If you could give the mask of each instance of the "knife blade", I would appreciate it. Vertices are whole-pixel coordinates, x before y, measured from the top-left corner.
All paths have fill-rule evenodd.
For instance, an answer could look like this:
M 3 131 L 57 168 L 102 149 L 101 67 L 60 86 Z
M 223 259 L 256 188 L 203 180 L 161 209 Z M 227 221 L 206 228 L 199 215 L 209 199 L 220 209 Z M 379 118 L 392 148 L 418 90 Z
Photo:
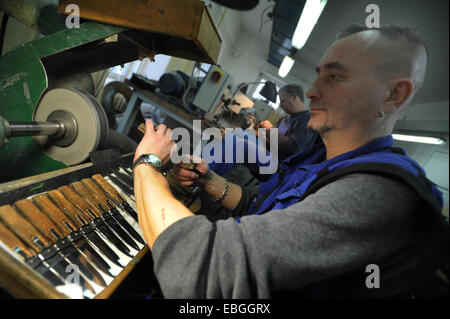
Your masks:
M 128 261 L 120 257 L 116 253 L 105 241 L 109 242 L 106 236 L 104 241 L 96 231 L 100 232 L 100 230 L 96 230 L 94 226 L 90 224 L 81 227 L 80 229 L 83 233 L 89 240 L 100 256 L 104 257 L 104 261 L 108 264 L 108 272 L 115 277 L 120 273 L 123 268 L 127 265 Z
M 107 285 L 103 277 L 89 262 L 84 255 L 79 252 L 69 237 L 74 230 L 75 225 L 70 225 L 68 219 L 64 222 L 70 227 L 60 227 L 53 221 L 58 219 L 50 209 L 45 206 L 44 195 L 40 195 L 36 202 L 29 199 L 23 199 L 14 203 L 14 207 L 16 207 L 31 224 L 38 226 L 38 228 L 43 234 L 48 236 L 48 238 L 53 239 L 53 246 L 62 257 L 78 267 L 78 269 L 83 276 L 87 279 L 95 294 L 101 292 Z M 42 203 L 40 204 L 46 208 L 45 212 L 40 209 L 35 203 Z
M 83 212 L 74 206 L 63 194 L 60 190 L 54 190 L 47 192 L 49 197 L 67 216 L 81 225 L 79 229 L 88 240 L 91 245 L 95 249 L 93 255 L 96 251 L 102 258 L 98 260 L 100 264 L 97 264 L 100 270 L 105 271 L 114 277 L 120 273 L 122 266 L 119 262 L 120 258 L 98 235 L 90 223 L 94 219 L 89 216 L 85 216 Z M 110 261 L 115 264 L 113 265 L 107 262 Z M 118 268 L 114 265 L 120 266 Z
M 102 188 L 118 206 L 122 207 L 130 216 L 138 222 L 138 216 L 136 212 L 134 210 L 119 193 L 103 176 L 99 174 L 96 174 L 91 177 L 102 187 Z
M 44 265 L 40 259 L 32 249 L 27 247 L 15 234 L 4 225 L 0 222 L 0 240 L 16 254 L 24 262 L 33 269 L 54 286 L 65 285 L 64 279 L 63 279 L 52 269 L 48 265 Z
M 114 247 L 118 249 L 118 251 L 127 256 L 130 257 L 129 249 L 112 231 L 105 223 L 103 219 L 101 218 L 101 214 L 96 207 L 93 206 L 88 202 L 81 196 L 72 188 L 68 186 L 61 186 L 59 189 L 77 208 L 84 212 L 85 216 L 89 216 L 92 218 L 91 225 L 103 236 L 110 242 L 112 243 Z M 119 256 L 119 263 L 125 267 L 129 262 Z
M 70 218 L 52 202 L 48 196 L 44 195 L 35 195 L 32 199 L 37 206 L 64 232 L 64 234 L 83 255 L 88 261 L 92 263 L 94 267 L 101 271 L 106 275 L 99 274 L 103 280 L 103 282 L 97 283 L 105 287 L 112 280 L 111 274 L 107 268 L 108 264 L 103 259 L 88 243 L 81 230 L 77 230 L 83 225 L 78 220 L 74 220 Z
M 104 209 L 108 209 L 108 211 L 113 217 L 134 239 L 143 245 L 146 244 L 140 235 L 123 217 L 119 212 L 114 204 L 105 193 L 91 178 L 85 178 L 80 181 L 98 198 L 101 204 Z M 138 250 L 143 247 L 136 246 Z
M 90 264 L 85 255 L 81 254 L 71 242 L 68 238 L 57 241 L 55 245 L 59 250 L 63 257 L 67 260 L 72 264 L 77 266 L 79 271 L 85 278 L 89 280 L 90 285 L 93 289 L 96 294 L 100 293 L 107 285 L 103 276 L 99 273 L 97 269 Z M 112 279 L 107 281 L 112 281 Z
M 103 203 L 99 201 L 95 194 L 91 192 L 80 182 L 72 182 L 71 185 L 75 191 L 82 195 L 84 199 L 97 209 L 101 216 L 101 217 L 105 222 L 123 241 L 134 249 L 139 251 L 139 248 L 130 236 L 124 231 L 113 217 L 107 211 L 107 206 L 102 205 Z M 132 258 L 137 252 L 133 256 L 133 254 L 129 248 L 128 252 Z
M 89 206 L 73 189 L 68 186 L 63 186 L 58 189 L 48 192 L 59 206 L 70 216 L 79 220 L 83 225 L 80 229 L 99 250 L 111 261 L 116 265 L 122 267 L 126 266 L 114 250 L 114 243 L 111 248 L 110 245 L 103 241 L 99 234 L 103 236 L 108 243 L 110 242 L 105 234 L 102 234 L 100 229 L 96 228 L 95 224 L 96 222 L 96 217 L 93 213 L 89 212 Z
M 132 199 L 134 200 L 134 188 L 130 188 L 129 186 L 124 183 L 114 175 L 113 174 L 109 174 L 108 177 L 125 193 Z
M 69 264 L 58 251 L 54 244 L 55 241 L 41 232 L 32 224 L 18 213 L 11 205 L 5 205 L 0 208 L 1 219 L 15 234 L 18 237 L 34 250 L 38 252 L 37 256 L 46 263 L 53 269 L 67 282 L 72 282 L 81 287 L 83 296 L 90 299 L 94 297 L 96 293 L 94 289 L 88 281 L 79 273 L 78 276 L 74 276 L 69 270 L 70 269 Z
M 125 168 L 121 166 L 118 167 L 119 171 L 121 171 L 132 179 L 134 179 L 132 172 L 130 167 L 125 167 Z
M 66 285 L 64 279 L 60 277 L 56 271 L 52 269 L 49 265 L 40 259 L 39 256 L 34 256 L 29 258 L 28 258 L 24 261 L 37 272 L 50 282 L 54 287 L 59 286 Z M 20 250 L 17 252 L 20 254 Z
M 79 265 L 75 264 L 69 264 L 69 263 L 58 250 L 58 249 L 55 245 L 45 248 L 39 240 L 35 240 L 37 245 L 41 246 L 44 250 L 40 253 L 38 255 L 41 259 L 47 263 L 64 278 L 66 282 L 74 284 L 80 286 L 82 290 L 83 296 L 89 299 L 94 298 L 97 293 L 97 287 L 93 287 L 93 284 L 86 280 L 81 271 L 77 272 L 75 276 L 72 275 L 72 271 L 75 272 L 75 268 L 70 267 L 74 265 L 80 267 Z M 80 268 L 77 269 L 81 270 Z
M 113 174 L 117 176 L 118 180 L 119 179 L 129 187 L 129 188 L 134 189 L 134 178 L 129 177 L 128 175 L 122 172 L 121 172 L 119 168 L 112 168 L 112 167 L 110 168 Z

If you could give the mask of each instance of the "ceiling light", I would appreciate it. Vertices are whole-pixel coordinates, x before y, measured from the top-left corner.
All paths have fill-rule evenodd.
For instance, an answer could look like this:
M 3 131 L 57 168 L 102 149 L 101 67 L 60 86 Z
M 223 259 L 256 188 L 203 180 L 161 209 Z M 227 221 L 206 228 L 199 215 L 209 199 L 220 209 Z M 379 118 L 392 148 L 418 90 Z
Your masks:
M 294 59 L 293 59 L 289 56 L 285 56 L 279 69 L 278 75 L 283 78 L 288 74 L 292 67 L 294 63 Z
M 300 17 L 295 31 L 292 40 L 292 46 L 298 50 L 302 48 L 305 44 L 309 37 L 321 14 L 328 0 L 307 0 Z
M 393 138 L 396 140 L 412 142 L 428 144 L 441 145 L 446 143 L 445 139 L 440 138 L 430 137 L 418 136 L 410 135 L 396 134 L 392 134 Z

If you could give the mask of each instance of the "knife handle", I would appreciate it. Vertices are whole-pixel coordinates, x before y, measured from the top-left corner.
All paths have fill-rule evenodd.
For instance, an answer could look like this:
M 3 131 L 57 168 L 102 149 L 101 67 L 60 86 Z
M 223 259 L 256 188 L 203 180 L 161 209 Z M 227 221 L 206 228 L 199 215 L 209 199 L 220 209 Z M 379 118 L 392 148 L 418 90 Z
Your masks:
M 0 240 L 14 252 L 18 250 L 22 251 L 25 254 L 21 257 L 29 258 L 36 254 L 35 253 L 35 252 L 30 249 L 10 230 L 4 225 L 0 222 Z
M 40 252 L 51 244 L 45 237 L 41 235 L 39 231 L 29 222 L 18 213 L 14 208 L 9 205 L 5 205 L 0 207 L 0 218 L 6 226 L 10 229 L 24 242 L 31 248 L 36 251 Z
M 97 212 L 94 212 L 100 216 L 102 215 L 102 212 L 99 207 L 105 209 L 101 202 L 94 196 L 93 195 L 81 182 L 78 181 L 76 182 L 71 183 L 71 185 L 77 193 L 78 193 L 89 203 L 94 207 L 95 207 L 96 211 Z M 105 211 L 109 210 L 108 206 Z
M 52 190 L 47 193 L 50 198 L 63 212 L 78 224 L 84 225 L 88 223 L 92 218 L 90 219 L 80 210 L 75 207 L 64 195 L 60 190 Z
M 67 198 L 73 204 L 80 209 L 89 220 L 90 221 L 94 220 L 96 218 L 100 217 L 100 214 L 97 213 L 98 209 L 94 207 L 89 203 L 69 186 L 62 186 L 58 188 Z
M 55 224 L 59 226 L 65 236 L 69 235 L 74 231 L 81 227 L 81 223 L 76 224 L 70 219 L 53 203 L 51 201 L 46 195 L 36 195 L 32 198 L 36 205 L 40 207 L 41 211 L 45 213 Z
M 99 199 L 101 201 L 107 205 L 108 209 L 116 207 L 110 199 L 101 188 L 100 186 L 95 183 L 92 179 L 88 178 L 85 178 L 80 181 L 84 184 L 86 188 L 93 192 Z
M 100 174 L 96 174 L 91 177 L 105 190 L 105 192 L 109 195 L 118 203 L 120 203 L 125 201 L 121 196 L 117 190 L 101 175 Z
M 59 227 L 43 212 L 29 199 L 23 199 L 14 203 L 14 205 L 24 216 L 31 224 L 35 225 L 37 229 L 41 231 L 47 238 L 50 242 L 55 243 L 59 240 L 65 237 L 63 233 Z

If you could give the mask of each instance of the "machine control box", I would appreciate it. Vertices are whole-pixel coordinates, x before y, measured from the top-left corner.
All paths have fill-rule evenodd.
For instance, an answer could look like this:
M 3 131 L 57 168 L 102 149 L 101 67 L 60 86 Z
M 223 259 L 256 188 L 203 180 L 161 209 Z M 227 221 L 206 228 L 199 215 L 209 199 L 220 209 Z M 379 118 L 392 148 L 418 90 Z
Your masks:
M 231 98 L 233 83 L 233 79 L 230 74 L 217 66 L 211 66 L 201 85 L 192 101 L 192 104 L 206 112 L 215 115 L 219 110 L 224 100 Z

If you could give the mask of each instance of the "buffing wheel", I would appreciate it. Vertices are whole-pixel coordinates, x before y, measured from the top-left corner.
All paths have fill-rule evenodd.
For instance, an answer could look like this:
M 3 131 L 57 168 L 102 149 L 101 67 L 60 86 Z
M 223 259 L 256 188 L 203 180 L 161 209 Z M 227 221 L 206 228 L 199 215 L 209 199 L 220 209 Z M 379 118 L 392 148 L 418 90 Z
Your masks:
M 58 88 L 49 91 L 43 96 L 35 111 L 33 118 L 34 121 L 49 121 L 49 116 L 56 111 L 68 113 L 76 122 L 76 136 L 71 144 L 66 146 L 58 145 L 58 140 L 47 136 L 34 137 L 35 141 L 42 146 L 46 153 L 55 160 L 61 161 L 69 166 L 81 163 L 87 159 L 90 152 L 95 150 L 101 145 L 105 143 L 109 129 L 106 114 L 103 109 L 94 98 L 76 90 L 63 88 Z

